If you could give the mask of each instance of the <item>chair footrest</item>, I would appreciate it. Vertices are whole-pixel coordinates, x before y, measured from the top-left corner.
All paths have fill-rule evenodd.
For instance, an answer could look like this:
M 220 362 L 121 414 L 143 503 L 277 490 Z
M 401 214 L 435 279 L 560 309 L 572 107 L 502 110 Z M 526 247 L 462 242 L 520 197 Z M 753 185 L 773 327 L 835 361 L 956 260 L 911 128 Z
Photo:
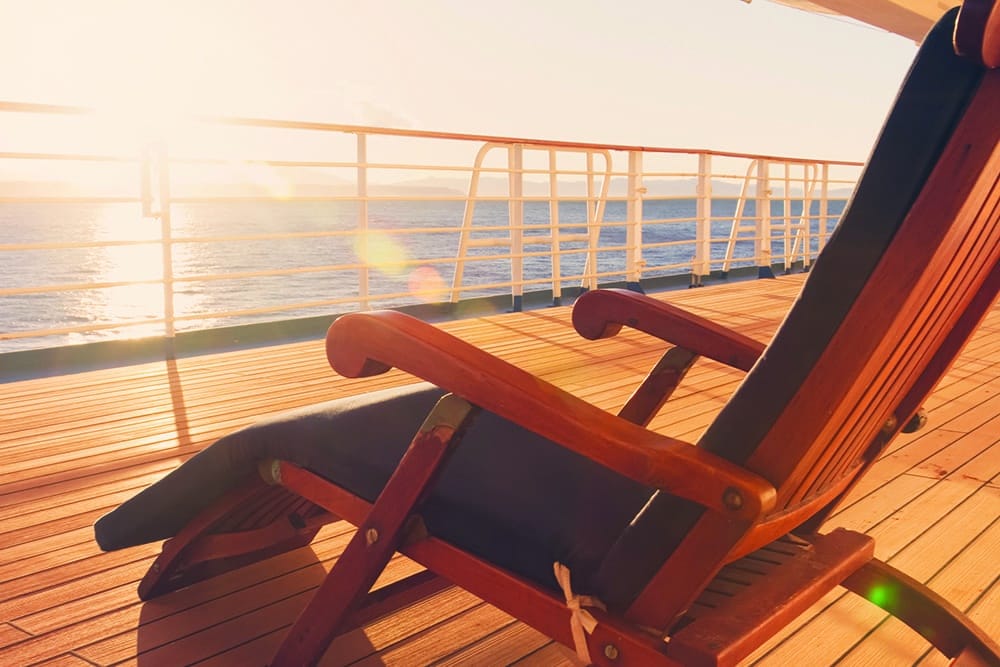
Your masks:
M 683 627 L 670 635 L 667 654 L 684 665 L 724 665 L 735 664 L 871 559 L 874 552 L 874 541 L 866 535 L 838 528 L 827 535 L 811 536 L 809 542 L 788 535 L 725 567 L 693 605 Z

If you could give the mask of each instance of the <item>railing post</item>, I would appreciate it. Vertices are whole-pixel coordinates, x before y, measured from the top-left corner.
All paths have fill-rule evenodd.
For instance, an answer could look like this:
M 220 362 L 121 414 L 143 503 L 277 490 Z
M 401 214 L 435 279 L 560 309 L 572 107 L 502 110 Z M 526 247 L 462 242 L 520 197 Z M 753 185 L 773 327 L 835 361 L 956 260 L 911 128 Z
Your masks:
M 790 273 L 794 259 L 793 250 L 791 212 L 791 165 L 787 162 L 784 163 L 783 219 L 783 269 L 786 274 Z
M 612 158 L 609 152 L 605 150 L 600 153 L 604 159 L 605 168 L 603 172 L 600 195 L 596 194 L 594 179 L 595 175 L 594 162 L 595 151 L 587 150 L 586 155 L 587 195 L 587 255 L 581 287 L 585 290 L 598 289 L 598 257 L 601 229 L 611 180 Z
M 753 159 L 747 167 L 730 227 L 729 236 L 721 267 L 721 274 L 724 278 L 728 276 L 728 273 L 735 258 L 737 244 L 741 239 L 740 234 L 746 230 L 743 221 L 754 171 L 759 169 L 759 159 Z M 757 223 L 755 219 L 751 230 L 756 238 Z M 755 241 L 754 246 L 756 254 L 758 246 Z
M 817 253 L 822 250 L 826 243 L 829 214 L 829 209 L 828 205 L 829 199 L 829 164 L 823 163 L 822 167 L 821 188 L 819 208 L 818 235 Z
M 358 207 L 358 231 L 357 254 L 361 260 L 359 271 L 359 297 L 361 309 L 367 311 L 370 307 L 369 288 L 370 266 L 368 227 L 369 220 L 367 178 L 367 150 L 366 133 L 357 133 L 357 185 Z
M 168 346 L 168 352 L 172 357 L 174 352 L 173 347 L 176 332 L 172 246 L 172 233 L 170 191 L 170 181 L 169 158 L 166 145 L 161 142 L 156 144 L 156 161 L 158 176 L 158 189 L 159 209 L 157 213 L 160 221 L 161 233 L 162 265 L 164 305 L 164 331 Z
M 550 203 L 549 218 L 550 222 L 551 256 L 552 288 L 553 305 L 561 305 L 561 249 L 558 187 L 557 154 L 554 149 L 549 149 L 549 187 Z
M 768 160 L 762 158 L 758 162 L 756 196 L 756 216 L 755 255 L 757 259 L 758 273 L 758 278 L 775 278 L 772 268 L 771 229 L 770 198 L 769 174 L 770 164 Z
M 592 290 L 597 288 L 597 250 L 599 243 L 599 230 L 597 226 L 597 218 L 596 214 L 598 205 L 595 197 L 594 178 L 594 167 L 593 152 L 589 151 L 586 154 L 586 217 L 588 241 L 588 250 L 585 262 L 584 274 L 581 285 L 584 290 Z
M 626 288 L 643 293 L 640 282 L 643 263 L 642 256 L 642 224 L 643 206 L 642 197 L 645 192 L 642 175 L 642 153 L 638 151 L 630 151 L 628 155 L 628 173 L 626 211 Z
M 811 163 L 803 165 L 803 184 L 802 211 L 800 219 L 800 232 L 802 236 L 801 249 L 803 260 L 803 272 L 809 272 L 812 260 L 811 255 L 812 225 L 811 206 L 813 199 L 815 186 L 819 172 L 819 165 Z
M 523 193 L 523 145 L 515 144 L 508 148 L 509 194 L 509 216 L 511 239 L 511 271 L 512 293 L 512 308 L 514 312 L 520 312 L 523 307 L 523 210 L 524 206 Z
M 152 182 L 153 160 L 155 159 L 152 148 L 149 144 L 145 144 L 141 149 L 140 156 L 140 186 L 141 214 L 143 218 L 149 218 L 158 217 L 153 205 L 154 199 L 152 191 Z
M 696 189 L 696 228 L 695 251 L 691 277 L 691 287 L 699 287 L 703 285 L 702 279 L 710 274 L 711 250 L 711 212 L 712 198 L 711 155 L 706 153 L 700 153 L 698 157 L 698 177 Z
M 470 179 L 468 194 L 466 198 L 461 231 L 459 237 L 459 242 L 450 295 L 450 303 L 455 304 L 459 301 L 464 273 L 464 269 L 469 248 L 471 244 L 471 232 L 483 163 L 486 156 L 497 144 L 485 143 L 480 147 L 475 158 Z

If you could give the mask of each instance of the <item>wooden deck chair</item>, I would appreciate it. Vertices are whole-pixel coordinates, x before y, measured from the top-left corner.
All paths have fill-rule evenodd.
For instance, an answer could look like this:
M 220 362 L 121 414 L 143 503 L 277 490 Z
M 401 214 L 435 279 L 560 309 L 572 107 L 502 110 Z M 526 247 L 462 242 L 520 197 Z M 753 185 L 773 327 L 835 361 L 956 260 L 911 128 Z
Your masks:
M 829 590 L 841 585 L 878 603 L 961 664 L 1000 664 L 998 646 L 956 609 L 914 580 L 873 558 L 873 541 L 846 529 L 822 533 L 822 522 L 889 442 L 907 425 L 993 303 L 1000 285 L 1000 70 L 1000 17 L 992 2 L 967 2 L 960 16 L 950 11 L 923 43 L 846 213 L 772 342 L 767 346 L 638 293 L 600 290 L 583 295 L 574 308 L 574 325 L 589 339 L 612 335 L 624 324 L 667 340 L 672 346 L 618 415 L 612 415 L 429 325 L 396 312 L 354 313 L 336 321 L 327 335 L 327 355 L 336 372 L 355 378 L 399 367 L 431 383 L 334 401 L 228 435 L 96 523 L 96 538 L 105 550 L 170 537 L 139 588 L 145 599 L 306 542 L 334 514 L 358 526 L 357 532 L 281 645 L 272 665 L 315 664 L 336 635 L 455 583 L 576 651 L 583 661 L 603 665 L 711 665 L 736 663 Z M 748 371 L 744 381 L 697 443 L 682 442 L 644 428 L 698 355 Z M 375 579 L 397 550 L 428 570 L 370 594 Z M 733 570 L 741 572 L 739 591 L 724 581 Z M 953 32 L 965 57 L 954 55 Z

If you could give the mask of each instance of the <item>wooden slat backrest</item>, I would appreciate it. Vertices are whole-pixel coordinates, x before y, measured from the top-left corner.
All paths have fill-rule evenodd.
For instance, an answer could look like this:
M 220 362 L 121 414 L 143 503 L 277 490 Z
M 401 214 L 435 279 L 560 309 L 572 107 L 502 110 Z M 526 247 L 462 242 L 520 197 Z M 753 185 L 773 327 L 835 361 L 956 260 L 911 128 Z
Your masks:
M 926 394 L 962 346 L 950 330 L 961 320 L 969 336 L 976 320 L 961 316 L 973 298 L 981 305 L 984 291 L 996 288 L 995 272 L 1000 253 L 997 176 L 998 170 L 996 109 L 1000 109 L 1000 73 L 955 56 L 952 41 L 956 13 L 944 16 L 922 46 L 841 223 L 813 269 L 800 296 L 768 348 L 697 444 L 765 476 L 779 491 L 777 514 L 787 516 L 800 506 L 813 513 L 840 494 L 852 476 L 862 472 L 865 455 L 887 440 L 879 433 L 901 405 L 914 411 L 915 387 Z M 728 558 L 769 535 L 762 526 L 737 528 L 667 494 L 657 493 L 604 561 L 596 579 L 598 592 L 614 606 L 627 606 L 630 619 L 652 627 L 666 627 Z
M 866 466 L 926 396 L 960 350 L 957 338 L 970 336 L 977 320 L 968 313 L 970 306 L 981 317 L 987 304 L 996 297 L 1000 256 L 1000 192 L 998 185 L 1000 128 L 996 113 L 1000 106 L 1000 71 L 987 72 L 921 193 L 831 341 L 800 388 L 791 411 L 784 412 L 747 461 L 747 466 L 779 482 L 778 512 L 810 500 Z M 1000 34 L 1000 12 L 993 0 L 970 0 L 965 4 L 954 31 L 956 52 L 988 68 L 998 66 L 994 53 Z M 800 451 L 788 445 L 812 414 L 817 426 L 810 444 L 799 440 Z
M 955 89 L 956 133 L 934 160 L 934 167 L 907 214 L 897 219 L 874 219 L 882 212 L 866 215 L 862 189 L 870 186 L 868 170 L 839 232 L 819 261 L 799 300 L 762 359 L 703 438 L 701 445 L 744 461 L 747 467 L 769 479 L 779 489 L 777 511 L 785 510 L 834 485 L 841 477 L 859 469 L 884 426 L 910 418 L 895 411 L 995 264 L 998 249 L 996 211 L 997 72 L 984 73 L 981 67 L 959 63 L 951 53 L 932 55 L 957 62 L 946 63 L 969 75 L 975 99 L 966 111 Z M 892 179 L 874 183 L 873 195 L 893 199 Z M 926 140 L 916 133 L 908 137 L 884 137 L 889 143 Z M 839 279 L 844 281 L 839 303 L 830 303 Z M 935 87 L 927 88 L 925 105 L 936 105 Z M 739 438 L 741 428 L 752 437 Z
M 973 103 L 921 195 L 842 324 L 789 405 L 748 460 L 746 466 L 778 484 L 778 511 L 803 502 L 859 468 L 883 427 L 889 430 L 912 415 L 895 413 L 899 405 L 995 267 L 1000 257 L 1000 189 L 997 184 L 1000 162 L 997 146 L 1000 129 L 996 114 L 1000 106 L 1000 71 L 986 75 Z
M 986 75 L 972 106 L 966 113 L 937 168 L 869 283 L 881 293 L 897 293 L 898 311 L 871 297 L 860 296 L 825 355 L 832 358 L 840 345 L 850 349 L 860 341 L 877 341 L 881 349 L 874 350 L 867 366 L 856 364 L 858 392 L 845 398 L 847 417 L 818 439 L 831 443 L 814 464 L 799 465 L 799 475 L 790 474 L 785 493 L 779 493 L 779 507 L 803 502 L 836 484 L 841 479 L 861 471 L 910 417 L 954 359 L 997 294 L 1000 278 L 998 265 L 996 148 L 998 139 L 996 72 Z M 954 31 L 955 53 L 987 68 L 1000 67 L 1000 8 L 994 0 L 965 0 Z M 763 443 L 747 464 L 766 467 L 767 449 Z M 886 326 L 880 339 L 870 331 L 875 321 Z M 858 361 L 864 349 L 854 348 L 852 361 Z M 810 524 L 818 526 L 825 512 Z M 922 265 L 927 267 L 923 272 L 913 270 Z

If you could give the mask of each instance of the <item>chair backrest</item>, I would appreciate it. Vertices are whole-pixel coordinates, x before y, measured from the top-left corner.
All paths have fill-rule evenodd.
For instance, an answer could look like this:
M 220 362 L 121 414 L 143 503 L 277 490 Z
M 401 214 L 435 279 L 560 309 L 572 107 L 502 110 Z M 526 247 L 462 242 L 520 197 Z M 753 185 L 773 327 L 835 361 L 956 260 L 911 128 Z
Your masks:
M 912 415 L 896 412 L 996 265 L 999 243 L 996 204 L 996 160 L 990 161 L 1000 133 L 999 106 L 989 107 L 987 86 L 996 89 L 995 76 L 985 81 L 985 68 L 955 55 L 951 43 L 954 14 L 937 25 L 921 50 L 885 126 L 848 209 L 791 310 L 764 355 L 698 444 L 765 475 L 778 489 L 777 511 L 784 511 L 822 491 L 860 465 L 881 431 L 892 432 Z M 973 137 L 956 137 L 955 129 L 964 117 Z M 975 93 L 978 109 L 967 106 Z M 979 122 L 967 117 L 980 112 Z
M 767 477 L 779 491 L 776 513 L 788 514 L 807 504 L 813 513 L 833 500 L 912 414 L 957 353 L 995 297 L 1000 254 L 1000 189 L 997 185 L 1000 73 L 956 56 L 952 43 L 956 12 L 952 10 L 936 25 L 921 47 L 841 221 L 767 350 L 699 441 L 699 445 Z M 629 606 L 633 618 L 657 627 L 670 619 L 651 618 L 651 608 L 668 614 L 683 611 L 683 594 L 671 606 L 644 605 L 651 579 L 673 568 L 673 561 L 691 564 L 691 549 L 683 558 L 676 555 L 700 520 L 708 520 L 700 508 L 658 492 L 614 547 L 596 577 L 595 589 L 614 606 Z M 699 577 L 710 577 L 721 563 L 709 563 L 682 586 L 696 593 Z M 712 556 L 724 559 L 733 543 L 723 541 Z M 671 576 L 690 576 L 679 566 Z

